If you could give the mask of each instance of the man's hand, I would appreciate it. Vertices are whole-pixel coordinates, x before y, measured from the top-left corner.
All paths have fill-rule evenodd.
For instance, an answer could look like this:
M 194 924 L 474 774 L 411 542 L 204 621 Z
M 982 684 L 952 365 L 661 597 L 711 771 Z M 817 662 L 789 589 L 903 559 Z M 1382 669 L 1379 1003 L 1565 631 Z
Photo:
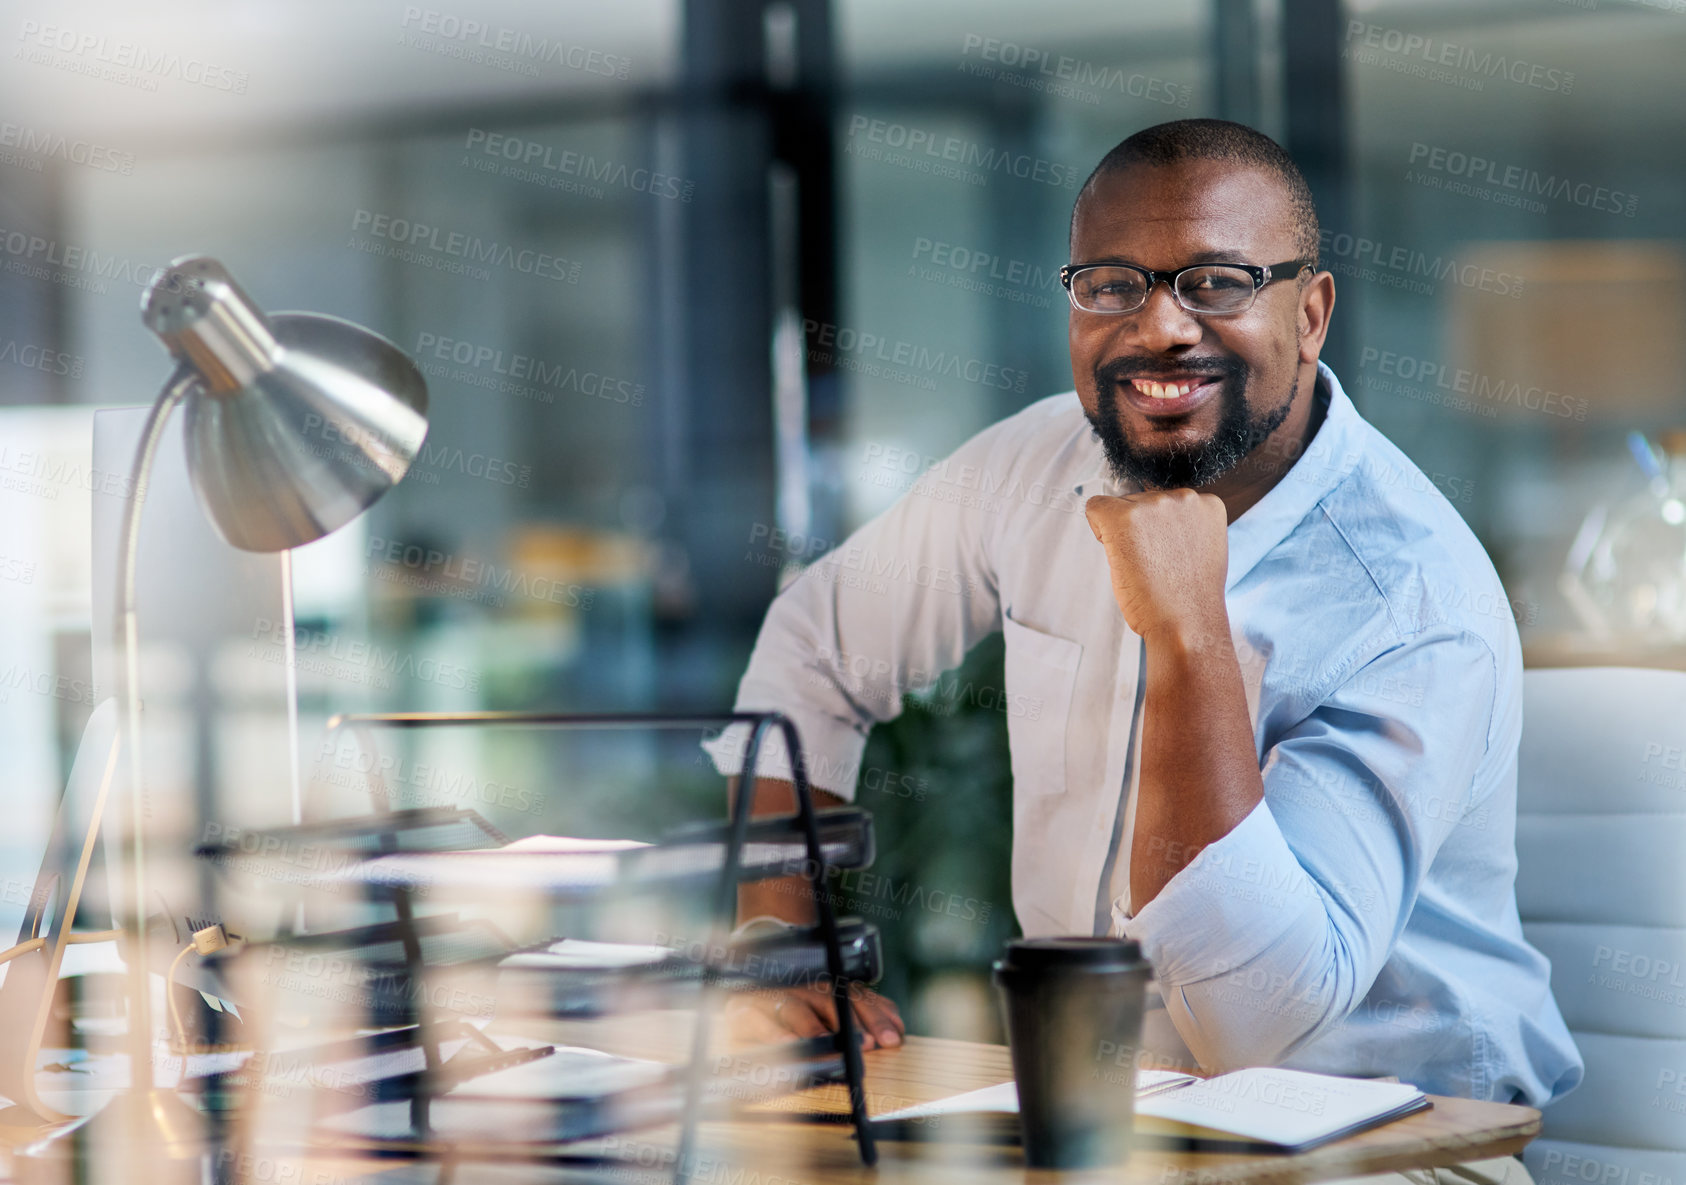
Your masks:
M 1114 595 L 1128 626 L 1143 639 L 1160 634 L 1186 638 L 1217 634 L 1228 640 L 1224 587 L 1227 573 L 1227 514 L 1224 502 L 1216 496 L 1181 489 L 1147 492 L 1120 497 L 1093 496 L 1086 503 L 1086 517 L 1096 537 L 1107 552 Z
M 738 1042 L 768 1044 L 789 1040 L 791 1036 L 812 1037 L 836 1031 L 836 1011 L 830 985 L 751 992 L 731 996 L 726 1009 L 729 1035 Z M 863 1050 L 900 1045 L 906 1028 L 893 1002 L 858 983 L 849 984 L 854 1016 L 863 1035 Z

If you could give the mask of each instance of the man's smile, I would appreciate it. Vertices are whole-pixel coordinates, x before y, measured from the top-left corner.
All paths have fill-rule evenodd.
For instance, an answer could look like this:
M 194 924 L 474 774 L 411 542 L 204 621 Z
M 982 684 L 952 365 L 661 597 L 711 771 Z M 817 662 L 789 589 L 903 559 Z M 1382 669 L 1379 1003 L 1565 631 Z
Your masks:
M 1183 372 L 1165 372 L 1157 374 L 1133 376 L 1119 381 L 1118 387 L 1126 402 L 1141 414 L 1156 418 L 1182 417 L 1190 414 L 1208 402 L 1222 390 L 1224 376 Z

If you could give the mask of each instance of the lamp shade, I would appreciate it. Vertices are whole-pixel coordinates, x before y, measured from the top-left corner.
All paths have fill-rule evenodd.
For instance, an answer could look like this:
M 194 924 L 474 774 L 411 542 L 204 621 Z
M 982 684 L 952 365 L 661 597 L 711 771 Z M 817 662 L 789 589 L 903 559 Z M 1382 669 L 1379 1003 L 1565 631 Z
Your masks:
M 353 323 L 321 314 L 262 314 L 218 262 L 201 256 L 177 260 L 153 282 L 142 301 L 143 319 L 179 362 L 198 376 L 184 407 L 187 456 L 195 493 L 218 531 L 230 545 L 249 551 L 280 551 L 312 542 L 351 521 L 405 475 L 421 449 L 427 431 L 425 381 L 414 363 L 395 344 Z

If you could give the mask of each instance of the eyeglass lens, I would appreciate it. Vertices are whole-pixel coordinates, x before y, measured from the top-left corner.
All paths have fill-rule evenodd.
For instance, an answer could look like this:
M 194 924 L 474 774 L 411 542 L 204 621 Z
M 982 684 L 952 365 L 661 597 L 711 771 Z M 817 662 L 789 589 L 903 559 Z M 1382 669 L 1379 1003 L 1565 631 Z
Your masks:
M 1256 291 L 1252 275 L 1243 269 L 1211 264 L 1181 272 L 1176 283 L 1176 294 L 1184 307 L 1209 312 L 1240 312 L 1251 305 Z M 1082 269 L 1072 277 L 1071 289 L 1080 307 L 1099 312 L 1130 312 L 1145 304 L 1148 288 L 1147 279 L 1142 273 L 1126 267 L 1100 266 Z

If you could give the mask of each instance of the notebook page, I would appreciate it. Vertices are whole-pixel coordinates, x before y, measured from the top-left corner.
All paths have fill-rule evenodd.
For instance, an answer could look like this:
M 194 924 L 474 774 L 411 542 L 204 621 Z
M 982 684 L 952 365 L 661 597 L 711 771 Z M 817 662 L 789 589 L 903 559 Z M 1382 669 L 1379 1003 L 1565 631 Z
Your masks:
M 1011 1081 L 872 1117 L 876 1121 L 886 1121 L 923 1118 L 941 1115 L 965 1113 L 997 1113 L 1016 1114 L 1018 1110 L 1016 1083 Z M 1136 1073 L 1137 1099 L 1183 1084 L 1198 1081 L 1193 1076 L 1170 1071 L 1143 1069 Z
M 1257 1140 L 1291 1147 L 1317 1141 L 1407 1107 L 1424 1096 L 1411 1085 L 1337 1077 L 1269 1067 L 1256 1067 L 1225 1074 L 1142 1100 L 1138 1105 L 1138 1114 L 1214 1129 Z

